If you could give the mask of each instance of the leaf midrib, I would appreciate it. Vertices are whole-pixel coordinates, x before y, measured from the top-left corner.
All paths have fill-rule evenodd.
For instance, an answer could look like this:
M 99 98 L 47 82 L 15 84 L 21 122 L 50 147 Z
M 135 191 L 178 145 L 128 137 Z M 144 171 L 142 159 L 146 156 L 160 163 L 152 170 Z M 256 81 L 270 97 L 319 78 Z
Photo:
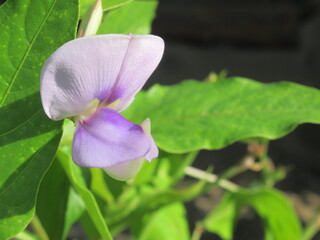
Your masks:
M 21 70 L 23 65 L 26 60 L 29 53 L 32 48 L 35 41 L 44 25 L 47 20 L 53 9 L 55 4 L 56 4 L 56 0 L 53 0 L 52 4 L 49 9 L 49 10 L 45 16 L 45 17 L 41 23 L 35 34 L 30 43 L 29 47 L 27 47 L 26 51 L 11 81 L 5 92 L 3 97 L 0 103 L 0 107 L 2 107 L 9 94 L 11 89 L 17 78 Z

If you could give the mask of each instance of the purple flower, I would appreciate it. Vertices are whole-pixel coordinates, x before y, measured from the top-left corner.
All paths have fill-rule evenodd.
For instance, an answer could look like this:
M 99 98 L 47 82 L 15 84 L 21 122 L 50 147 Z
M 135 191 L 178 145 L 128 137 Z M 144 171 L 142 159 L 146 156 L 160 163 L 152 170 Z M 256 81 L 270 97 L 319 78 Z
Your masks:
M 133 101 L 135 94 L 139 91 L 160 62 L 164 48 L 164 42 L 160 37 L 149 35 L 100 35 L 76 39 L 65 44 L 53 53 L 44 64 L 41 74 L 41 96 L 43 108 L 48 117 L 54 120 L 69 118 L 75 122 L 76 128 L 72 146 L 72 157 L 74 162 L 82 167 L 102 168 L 111 176 L 120 180 L 125 180 L 134 176 L 142 165 L 144 159 L 150 161 L 158 156 L 158 150 L 150 133 L 150 122 L 147 118 L 140 126 L 130 122 L 118 113 L 123 110 Z

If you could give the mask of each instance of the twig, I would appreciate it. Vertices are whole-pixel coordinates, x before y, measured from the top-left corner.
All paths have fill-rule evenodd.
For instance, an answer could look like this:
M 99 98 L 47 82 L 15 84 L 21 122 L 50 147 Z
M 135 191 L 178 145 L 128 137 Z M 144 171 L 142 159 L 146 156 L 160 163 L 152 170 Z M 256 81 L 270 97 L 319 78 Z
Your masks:
M 208 173 L 202 170 L 189 166 L 188 165 L 185 169 L 185 174 L 191 177 L 193 177 L 201 180 L 205 180 L 208 182 L 213 183 L 217 183 L 218 185 L 219 186 L 231 192 L 238 192 L 241 187 L 225 179 L 220 179 L 217 175 L 210 173 Z
M 35 214 L 30 224 L 32 228 L 37 234 L 41 240 L 49 240 L 49 238 L 39 219 Z

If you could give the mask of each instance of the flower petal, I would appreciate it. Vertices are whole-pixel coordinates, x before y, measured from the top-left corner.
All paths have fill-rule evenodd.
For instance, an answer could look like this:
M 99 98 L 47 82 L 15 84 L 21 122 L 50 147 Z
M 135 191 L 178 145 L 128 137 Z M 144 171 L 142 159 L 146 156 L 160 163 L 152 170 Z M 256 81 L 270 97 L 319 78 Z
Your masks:
M 158 65 L 162 57 L 164 49 L 164 44 L 163 40 L 159 37 L 151 35 L 132 35 L 123 64 L 119 73 L 116 85 L 111 95 L 107 100 L 107 104 L 113 103 L 118 100 L 111 108 L 117 111 L 121 111 L 125 109 L 133 100 L 135 95 L 143 86 Z
M 140 126 L 128 121 L 114 110 L 106 108 L 98 108 L 95 114 L 89 118 L 80 122 L 76 130 L 73 142 L 72 151 L 72 156 L 75 163 L 81 166 L 86 167 L 103 168 L 110 167 L 143 157 L 150 151 L 151 145 L 150 139 Z
M 114 166 L 106 168 L 104 168 L 104 171 L 113 178 L 121 181 L 125 181 L 132 178 L 133 177 L 138 173 L 142 166 L 144 161 L 144 158 L 141 158 L 137 159 L 130 161 Z
M 110 35 L 101 35 L 79 38 L 65 44 L 52 54 L 45 63 L 42 69 L 41 76 L 41 97 L 43 106 L 46 113 L 51 119 L 57 120 L 78 115 L 85 111 L 88 104 L 95 99 L 109 103 L 121 98 L 118 105 L 117 109 L 124 109 L 132 100 L 135 93 L 140 89 L 159 62 L 163 51 L 163 42 L 161 38 L 150 35 L 141 36 L 131 35 L 122 35 L 112 34 Z
M 145 158 L 147 161 L 151 161 L 153 159 L 158 157 L 159 153 L 159 151 L 155 143 L 151 134 L 151 126 L 150 119 L 148 118 L 144 120 L 140 125 L 143 129 L 144 131 L 148 136 L 150 140 L 151 146 L 150 150 L 145 157 Z

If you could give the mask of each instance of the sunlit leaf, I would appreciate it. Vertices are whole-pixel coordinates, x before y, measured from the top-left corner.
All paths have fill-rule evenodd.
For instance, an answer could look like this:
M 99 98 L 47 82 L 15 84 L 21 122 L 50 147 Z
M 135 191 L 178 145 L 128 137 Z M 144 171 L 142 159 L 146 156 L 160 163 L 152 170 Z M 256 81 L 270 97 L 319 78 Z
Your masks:
M 106 11 L 119 7 L 120 7 L 134 0 L 102 0 L 102 2 L 103 10 Z M 95 3 L 96 0 L 80 0 L 80 16 L 82 17 L 90 6 Z
M 320 123 L 320 90 L 288 82 L 282 82 L 270 84 L 265 84 L 242 78 L 237 77 L 214 82 L 202 82 L 189 80 L 173 86 L 164 86 L 156 85 L 146 92 L 140 92 L 131 106 L 126 111 L 124 115 L 130 120 L 140 124 L 147 117 L 151 118 L 152 133 L 159 147 L 166 151 L 174 153 L 182 153 L 202 149 L 219 149 L 239 140 L 252 137 L 261 137 L 269 139 L 277 139 L 292 131 L 296 126 L 302 123 Z
M 62 0 L 7 0 L 0 8 L 0 63 L 1 67 L 0 72 L 0 164 L 1 168 L 0 183 L 0 239 L 8 239 L 24 229 L 34 214 L 37 189 L 41 180 L 53 159 L 61 135 L 61 123 L 49 120 L 43 112 L 40 101 L 39 88 L 39 77 L 42 64 L 49 55 L 62 44 L 74 37 L 78 19 L 78 4 L 77 0 L 66 1 Z
M 99 29 L 98 34 L 117 33 L 126 34 L 130 33 L 135 34 L 148 34 L 151 32 L 151 28 L 152 22 L 155 16 L 155 12 L 158 4 L 156 0 L 149 0 L 143 1 L 135 0 L 119 8 L 113 10 L 107 13 L 104 17 Z
M 137 220 L 137 224 L 134 224 L 134 230 L 136 233 L 136 238 L 140 240 L 171 240 L 173 239 L 186 240 L 190 239 L 189 232 L 188 224 L 186 216 L 186 211 L 182 203 L 177 202 L 163 207 L 151 213 L 144 215 L 141 220 Z

